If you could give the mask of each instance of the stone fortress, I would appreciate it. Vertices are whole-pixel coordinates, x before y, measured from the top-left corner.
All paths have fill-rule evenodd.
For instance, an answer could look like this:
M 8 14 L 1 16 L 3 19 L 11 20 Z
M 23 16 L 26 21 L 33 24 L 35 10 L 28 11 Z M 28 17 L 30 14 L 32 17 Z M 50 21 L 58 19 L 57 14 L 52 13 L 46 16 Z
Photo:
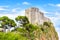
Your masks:
M 42 22 L 46 22 L 50 21 L 50 19 L 46 17 L 45 17 L 43 12 L 39 11 L 39 9 L 34 7 L 32 7 L 25 10 L 25 15 L 28 19 L 31 24 L 38 24 L 39 25 L 44 23 Z

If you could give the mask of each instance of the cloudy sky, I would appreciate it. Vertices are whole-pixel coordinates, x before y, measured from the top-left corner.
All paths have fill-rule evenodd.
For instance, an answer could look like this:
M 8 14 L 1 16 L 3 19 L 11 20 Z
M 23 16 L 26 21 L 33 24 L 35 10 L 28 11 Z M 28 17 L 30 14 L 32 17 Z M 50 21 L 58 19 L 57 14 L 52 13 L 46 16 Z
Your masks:
M 45 16 L 51 19 L 52 22 L 54 23 L 54 25 L 57 32 L 58 32 L 58 35 L 60 36 L 60 0 L 0 0 L 0 16 L 8 16 L 9 18 L 14 19 L 16 16 L 18 16 L 18 15 L 26 15 L 24 14 L 24 10 L 30 7 L 36 7 L 39 8 L 41 12 L 41 11 L 44 12 Z M 60 37 L 59 38 L 60 38 Z

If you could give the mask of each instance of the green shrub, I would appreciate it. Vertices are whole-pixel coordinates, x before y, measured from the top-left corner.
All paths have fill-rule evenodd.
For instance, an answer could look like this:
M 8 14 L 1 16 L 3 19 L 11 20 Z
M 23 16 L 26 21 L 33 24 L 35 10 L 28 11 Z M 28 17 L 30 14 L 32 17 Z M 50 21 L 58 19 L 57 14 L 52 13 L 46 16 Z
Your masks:
M 0 32 L 0 40 L 29 40 L 27 38 L 23 36 L 18 33 L 13 32 L 7 33 Z

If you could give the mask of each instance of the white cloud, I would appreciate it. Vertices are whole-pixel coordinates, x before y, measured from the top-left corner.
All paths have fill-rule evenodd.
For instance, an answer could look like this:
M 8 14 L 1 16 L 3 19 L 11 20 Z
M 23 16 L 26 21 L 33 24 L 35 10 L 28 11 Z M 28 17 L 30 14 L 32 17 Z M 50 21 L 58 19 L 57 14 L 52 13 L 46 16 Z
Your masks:
M 25 14 L 24 10 L 22 10 L 16 13 L 11 13 L 7 14 L 9 13 L 2 14 L 1 12 L 0 17 L 3 16 L 7 16 L 12 19 L 15 19 L 15 17 L 20 16 L 24 16 L 24 12 Z
M 60 40 L 60 29 L 58 33 L 59 39 Z
M 43 10 L 41 10 L 41 12 L 45 13 L 49 13 L 47 11 Z
M 57 20 L 60 20 L 60 13 L 58 12 L 53 13 L 57 16 L 49 17 L 53 23 L 58 34 L 59 38 L 59 40 L 60 40 L 60 27 L 55 26 L 59 24 L 59 21 Z
M 55 6 L 55 4 L 49 4 L 47 5 L 54 6 Z
M 12 12 L 16 12 L 16 9 L 12 9 Z
M 5 10 L 7 9 L 1 8 L 0 9 L 1 10 Z
M 8 7 L 10 6 L 0 6 L 0 11 L 3 10 L 5 11 L 1 12 L 0 13 L 0 17 L 3 16 L 7 16 L 12 19 L 13 19 L 19 15 L 22 15 L 23 16 L 25 12 L 23 11 L 25 10 L 19 10 L 22 8 L 17 7 L 19 8 L 14 8 L 9 11 L 7 10 L 9 10 Z
M 54 24 L 55 26 L 56 24 L 56 23 L 59 19 L 60 21 L 60 13 L 58 12 L 52 12 L 53 15 L 53 13 L 55 14 L 51 17 L 52 16 L 48 16 Z M 47 16 L 47 15 L 46 14 L 46 16 Z
M 8 6 L 0 6 L 1 7 L 10 7 Z
M 60 7 L 60 4 L 47 4 L 51 6 Z
M 7 10 L 7 7 L 9 6 L 0 6 L 0 10 Z
M 0 6 L 0 10 L 7 10 L 5 8 L 1 7 Z
M 45 13 L 49 13 L 48 12 L 44 10 L 44 9 L 39 7 L 39 11 L 42 11 L 40 12 L 47 14 Z
M 60 7 L 60 4 L 56 4 L 57 7 Z
M 20 3 L 15 4 L 18 5 L 20 5 Z
M 21 9 L 19 8 L 15 8 L 10 11 L 15 13 L 19 10 Z
M 21 4 L 26 5 L 30 5 L 30 3 L 28 2 L 24 2 Z
M 60 28 L 58 27 L 56 27 L 56 31 L 58 32 L 59 40 L 60 40 Z

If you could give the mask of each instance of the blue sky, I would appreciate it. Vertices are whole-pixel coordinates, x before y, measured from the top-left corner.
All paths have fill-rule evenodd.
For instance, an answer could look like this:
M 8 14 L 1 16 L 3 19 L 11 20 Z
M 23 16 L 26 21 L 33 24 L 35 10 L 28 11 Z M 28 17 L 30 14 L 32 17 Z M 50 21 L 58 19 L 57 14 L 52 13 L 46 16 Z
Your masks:
M 42 11 L 45 14 L 46 17 L 50 18 L 52 22 L 54 23 L 55 28 L 58 33 L 58 34 L 60 36 L 60 0 L 0 0 L 0 16 L 4 16 L 4 15 L 7 16 L 13 19 L 17 16 L 19 15 L 24 15 L 24 10 L 30 7 L 36 7 L 39 8 L 41 12 Z M 60 38 L 60 37 L 59 38 Z

